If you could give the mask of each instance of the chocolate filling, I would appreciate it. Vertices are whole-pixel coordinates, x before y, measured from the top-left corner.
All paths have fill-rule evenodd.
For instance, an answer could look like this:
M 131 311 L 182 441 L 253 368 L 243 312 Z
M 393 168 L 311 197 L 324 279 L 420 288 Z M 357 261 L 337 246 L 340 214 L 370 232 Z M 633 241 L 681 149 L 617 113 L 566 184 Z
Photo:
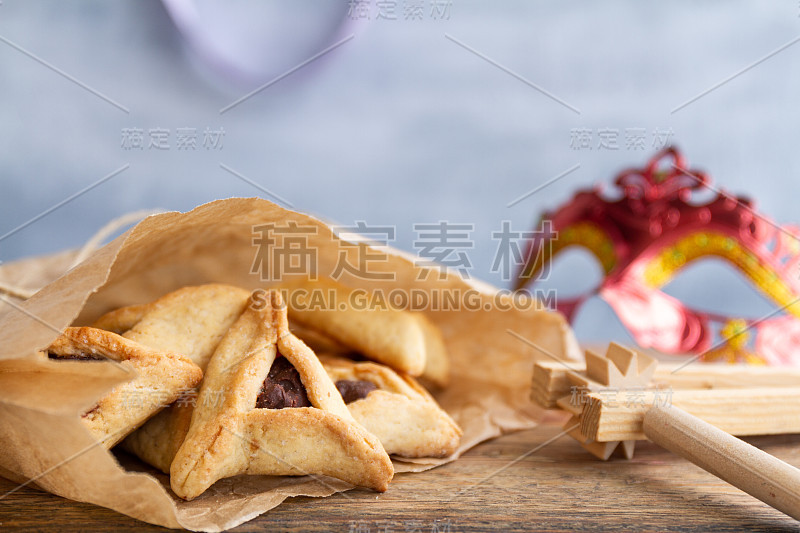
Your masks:
M 310 407 L 311 405 L 299 374 L 292 364 L 284 357 L 278 356 L 271 367 L 267 377 L 264 381 L 256 400 L 256 408 L 279 409 L 297 407 Z
M 52 359 L 63 360 L 105 360 L 105 358 L 99 355 L 90 353 L 70 354 L 65 355 L 57 354 L 52 352 L 48 352 L 48 358 Z
M 346 404 L 365 398 L 370 392 L 377 389 L 377 386 L 372 382 L 361 380 L 338 380 L 334 384 L 344 400 Z

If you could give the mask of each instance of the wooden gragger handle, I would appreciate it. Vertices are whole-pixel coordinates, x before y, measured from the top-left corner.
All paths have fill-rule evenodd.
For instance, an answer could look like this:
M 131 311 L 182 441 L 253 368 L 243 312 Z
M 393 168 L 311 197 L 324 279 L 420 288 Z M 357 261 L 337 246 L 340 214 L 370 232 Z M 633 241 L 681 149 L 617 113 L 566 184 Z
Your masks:
M 800 521 L 800 470 L 782 461 L 674 406 L 649 408 L 644 418 L 644 433 L 651 441 L 692 462 L 698 466 L 795 519 Z

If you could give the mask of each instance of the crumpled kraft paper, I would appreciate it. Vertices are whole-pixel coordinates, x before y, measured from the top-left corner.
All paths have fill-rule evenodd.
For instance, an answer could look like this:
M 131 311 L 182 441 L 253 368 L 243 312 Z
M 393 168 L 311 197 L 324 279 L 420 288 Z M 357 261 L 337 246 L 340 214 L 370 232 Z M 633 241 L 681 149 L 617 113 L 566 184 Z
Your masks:
M 26 301 L 5 297 L 0 306 L 0 475 L 75 500 L 97 504 L 153 524 L 202 531 L 222 531 L 251 519 L 294 496 L 326 496 L 352 487 L 338 480 L 303 477 L 240 476 L 218 482 L 202 496 L 188 503 L 170 493 L 168 478 L 125 454 L 116 455 L 96 445 L 78 417 L 114 386 L 130 377 L 113 365 L 50 361 L 35 353 L 48 345 L 68 325 L 86 325 L 104 312 L 120 306 L 147 302 L 179 287 L 210 282 L 230 283 L 251 289 L 268 286 L 281 274 L 267 243 L 255 244 L 253 226 L 272 223 L 281 228 L 291 223 L 313 229 L 305 244 L 315 252 L 319 275 L 329 275 L 342 258 L 357 266 L 364 248 L 339 239 L 329 226 L 310 216 L 290 211 L 259 198 L 212 201 L 187 213 L 170 212 L 149 217 L 66 273 L 74 251 L 0 266 L 0 282 L 41 290 Z M 369 264 L 369 271 L 394 274 L 390 287 L 432 296 L 423 310 L 441 329 L 452 360 L 452 384 L 435 396 L 465 431 L 459 451 L 451 458 L 395 461 L 396 472 L 419 472 L 452 460 L 469 448 L 505 432 L 534 426 L 541 412 L 528 400 L 533 361 L 553 356 L 571 359 L 579 356 L 575 339 L 561 315 L 533 308 L 511 307 L 508 295 L 498 295 L 496 289 L 414 264 L 412 256 L 387 248 L 365 248 L 384 257 Z M 470 308 L 441 309 L 432 297 L 446 293 L 472 297 Z M 385 283 L 346 274 L 339 280 L 354 287 L 369 289 Z M 435 483 L 435 471 L 424 474 Z

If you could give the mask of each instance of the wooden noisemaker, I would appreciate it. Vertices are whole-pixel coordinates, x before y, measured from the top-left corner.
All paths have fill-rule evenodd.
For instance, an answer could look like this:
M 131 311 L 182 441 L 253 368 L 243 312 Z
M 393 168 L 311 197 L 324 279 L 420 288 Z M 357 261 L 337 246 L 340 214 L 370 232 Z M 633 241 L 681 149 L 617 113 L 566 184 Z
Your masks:
M 558 407 L 572 414 L 564 427 L 586 450 L 606 461 L 620 444 L 626 457 L 632 458 L 636 440 L 648 439 L 689 460 L 702 468 L 796 519 L 800 519 L 800 470 L 732 436 L 767 435 L 800 432 L 800 369 L 737 366 L 697 365 L 690 366 L 658 365 L 655 359 L 611 342 L 605 357 L 587 350 L 585 367 L 551 362 L 537 363 L 534 371 L 532 399 L 546 408 Z

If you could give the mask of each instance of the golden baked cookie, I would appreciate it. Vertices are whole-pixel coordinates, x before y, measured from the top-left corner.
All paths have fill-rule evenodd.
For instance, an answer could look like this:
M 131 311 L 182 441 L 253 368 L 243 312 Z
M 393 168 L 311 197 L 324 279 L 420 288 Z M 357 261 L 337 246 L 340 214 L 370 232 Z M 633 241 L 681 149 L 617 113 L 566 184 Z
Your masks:
M 152 304 L 140 304 L 123 307 L 110 312 L 102 316 L 93 323 L 92 327 L 113 332 L 121 335 L 136 325 L 149 310 L 153 307 Z
M 326 336 L 358 352 L 367 358 L 376 361 L 413 376 L 421 376 L 427 372 L 429 379 L 440 386 L 446 384 L 449 371 L 446 352 L 439 331 L 423 315 L 393 308 L 377 299 L 371 299 L 368 293 L 347 287 L 329 279 L 295 281 L 282 284 L 280 289 L 287 294 L 287 303 L 292 321 Z
M 320 360 L 345 401 L 353 417 L 371 433 L 377 436 L 389 454 L 407 457 L 445 457 L 456 451 L 462 432 L 456 423 L 412 377 L 400 375 L 386 366 L 369 362 L 357 362 L 329 356 L 321 356 Z
M 185 437 L 188 432 L 196 399 L 196 392 L 183 394 L 174 403 L 151 418 L 138 429 L 126 437 L 118 446 L 126 451 L 135 455 L 145 462 L 159 469 L 165 474 L 169 474 L 172 462 Z
M 170 293 L 151 303 L 120 308 L 100 317 L 92 326 L 119 333 L 127 338 L 150 347 L 184 354 L 203 369 L 225 333 L 244 310 L 250 295 L 249 291 L 233 286 L 221 284 L 208 284 L 199 286 L 185 287 Z
M 94 323 L 94 327 L 110 330 L 135 339 L 143 344 L 185 354 L 204 368 L 223 336 L 242 312 L 247 304 L 250 293 L 238 287 L 221 284 L 206 284 L 199 286 L 185 287 L 167 294 L 151 303 L 123 307 L 105 314 Z M 184 395 L 171 405 L 160 412 L 122 442 L 121 447 L 164 472 L 169 474 L 169 467 L 187 432 L 197 394 L 196 391 Z
M 291 332 L 308 346 L 316 353 L 324 353 L 342 355 L 342 356 L 354 353 L 353 349 L 345 345 L 324 333 L 294 321 L 290 320 L 289 325 Z
M 292 475 L 320 474 L 334 477 L 357 485 L 384 491 L 393 475 L 393 467 L 379 440 L 356 422 L 315 354 L 289 331 L 286 310 L 279 293 L 271 291 L 257 301 L 252 296 L 245 310 L 224 336 L 209 362 L 192 417 L 188 433 L 172 462 L 170 473 L 172 490 L 180 497 L 189 500 L 200 495 L 217 480 L 241 474 Z
M 437 326 L 430 321 L 423 313 L 412 313 L 418 321 L 423 331 L 425 342 L 426 360 L 423 372 L 419 377 L 437 387 L 445 387 L 449 384 L 450 374 L 450 364 L 442 333 Z
M 67 328 L 46 350 L 48 357 L 57 360 L 80 360 L 89 364 L 93 360 L 110 359 L 135 372 L 136 378 L 117 386 L 81 417 L 91 434 L 100 441 L 106 448 L 110 448 L 164 407 L 172 403 L 185 391 L 193 388 L 201 381 L 203 373 L 200 368 L 185 356 L 172 352 L 150 348 L 111 332 L 89 327 Z

